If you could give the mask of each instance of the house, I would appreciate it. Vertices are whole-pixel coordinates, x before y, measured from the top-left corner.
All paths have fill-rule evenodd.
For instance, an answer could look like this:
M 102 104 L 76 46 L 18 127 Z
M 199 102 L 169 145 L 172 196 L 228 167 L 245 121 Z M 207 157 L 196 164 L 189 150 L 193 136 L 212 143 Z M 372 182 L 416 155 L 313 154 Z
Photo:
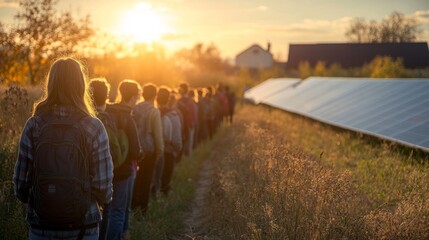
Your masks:
M 412 42 L 410 43 L 336 43 L 314 44 L 291 44 L 289 48 L 289 54 L 287 68 L 298 68 L 300 62 L 308 61 L 311 66 L 313 66 L 319 61 L 323 61 L 327 65 L 337 63 L 346 68 L 355 67 L 360 67 L 372 61 L 377 56 L 390 56 L 393 58 L 402 58 L 404 66 L 407 68 L 424 68 L 429 67 L 429 55 L 428 44 L 425 42 Z
M 269 42 L 267 45 L 267 49 L 263 49 L 260 45 L 256 44 L 253 45 L 243 51 L 236 56 L 235 61 L 237 67 L 250 68 L 256 69 L 259 68 L 271 68 L 273 65 L 273 56 L 270 51 L 271 44 Z

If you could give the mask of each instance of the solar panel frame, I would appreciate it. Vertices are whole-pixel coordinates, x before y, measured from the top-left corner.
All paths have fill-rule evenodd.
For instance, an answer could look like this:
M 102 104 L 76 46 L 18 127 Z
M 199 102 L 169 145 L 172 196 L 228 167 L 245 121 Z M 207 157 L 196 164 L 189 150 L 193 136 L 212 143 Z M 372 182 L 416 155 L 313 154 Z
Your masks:
M 275 94 L 282 90 L 291 86 L 291 85 L 299 83 L 302 80 L 295 78 L 281 78 L 279 79 L 270 79 L 261 83 L 245 92 L 244 95 L 245 98 L 254 102 L 254 103 L 258 103 L 260 102 L 268 96 L 272 94 Z

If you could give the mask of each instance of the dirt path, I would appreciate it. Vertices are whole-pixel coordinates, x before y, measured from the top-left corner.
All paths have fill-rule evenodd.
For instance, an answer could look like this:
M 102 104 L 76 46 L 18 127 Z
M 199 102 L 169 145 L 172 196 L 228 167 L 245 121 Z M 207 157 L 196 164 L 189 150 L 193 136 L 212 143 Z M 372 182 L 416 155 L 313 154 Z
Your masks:
M 204 214 L 205 205 L 207 201 L 205 200 L 210 196 L 210 192 L 212 184 L 212 179 L 215 168 L 215 163 L 214 159 L 216 154 L 215 148 L 210 155 L 204 162 L 201 169 L 199 174 L 197 186 L 194 199 L 190 210 L 185 216 L 185 228 L 182 233 L 177 236 L 172 238 L 173 239 L 181 240 L 188 239 L 196 240 L 203 239 L 209 239 L 208 234 L 207 224 L 210 220 L 209 217 Z

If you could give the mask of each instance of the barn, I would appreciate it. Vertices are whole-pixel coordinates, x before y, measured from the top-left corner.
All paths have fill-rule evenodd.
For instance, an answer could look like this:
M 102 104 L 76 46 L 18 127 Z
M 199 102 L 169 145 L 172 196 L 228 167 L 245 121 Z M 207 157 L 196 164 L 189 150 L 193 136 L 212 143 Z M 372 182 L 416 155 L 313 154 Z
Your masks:
M 323 61 L 327 66 L 335 63 L 339 64 L 343 67 L 349 68 L 356 67 L 360 67 L 372 61 L 377 56 L 389 56 L 393 58 L 402 58 L 405 68 L 413 68 L 413 69 L 429 67 L 429 52 L 427 42 L 413 42 L 409 43 L 333 43 L 311 44 L 290 44 L 288 57 L 287 68 L 296 70 L 301 62 L 308 61 L 311 66 L 315 66 L 318 61 Z

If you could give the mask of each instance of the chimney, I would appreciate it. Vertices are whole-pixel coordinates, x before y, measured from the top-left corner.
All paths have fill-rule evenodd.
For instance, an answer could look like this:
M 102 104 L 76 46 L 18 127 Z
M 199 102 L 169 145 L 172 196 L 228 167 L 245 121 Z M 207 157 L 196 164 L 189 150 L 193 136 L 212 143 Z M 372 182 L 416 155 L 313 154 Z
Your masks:
M 267 50 L 265 51 L 270 52 L 271 48 L 271 44 L 268 40 L 267 45 Z

